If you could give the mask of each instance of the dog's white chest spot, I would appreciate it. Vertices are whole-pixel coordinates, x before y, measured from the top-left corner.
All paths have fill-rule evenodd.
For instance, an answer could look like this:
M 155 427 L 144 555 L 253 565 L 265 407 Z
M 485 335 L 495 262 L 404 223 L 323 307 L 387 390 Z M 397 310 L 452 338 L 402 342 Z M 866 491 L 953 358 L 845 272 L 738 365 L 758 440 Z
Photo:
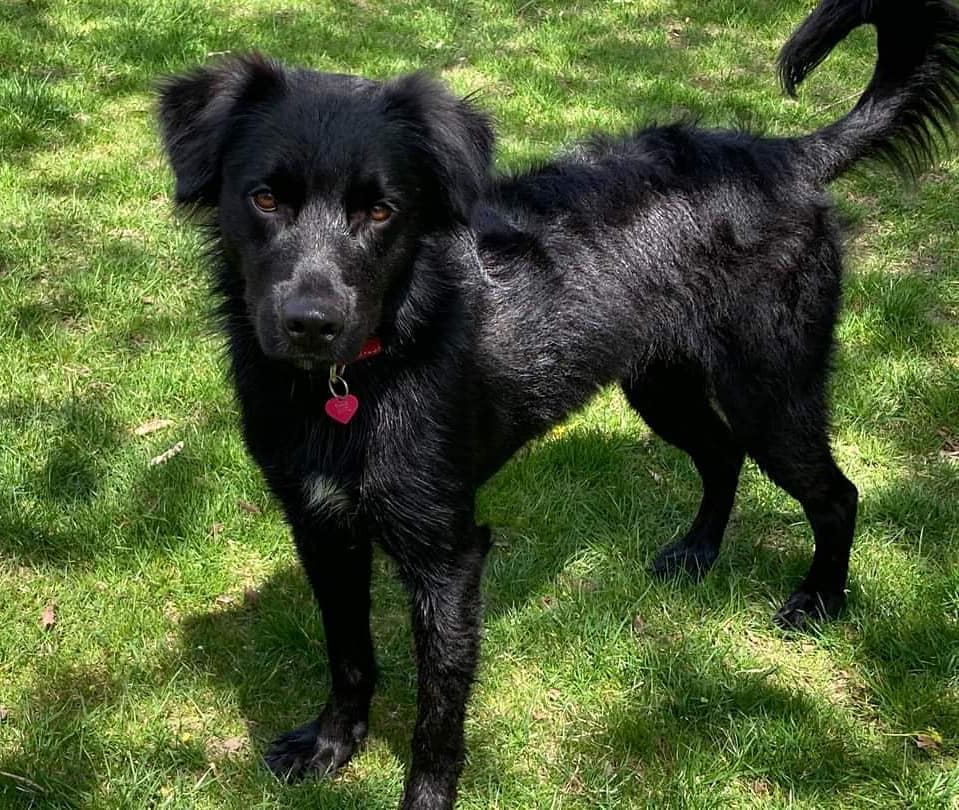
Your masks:
M 348 511 L 352 503 L 350 495 L 346 489 L 334 479 L 328 476 L 318 474 L 304 482 L 304 492 L 307 508 L 316 514 L 324 514 L 330 516 L 343 514 Z

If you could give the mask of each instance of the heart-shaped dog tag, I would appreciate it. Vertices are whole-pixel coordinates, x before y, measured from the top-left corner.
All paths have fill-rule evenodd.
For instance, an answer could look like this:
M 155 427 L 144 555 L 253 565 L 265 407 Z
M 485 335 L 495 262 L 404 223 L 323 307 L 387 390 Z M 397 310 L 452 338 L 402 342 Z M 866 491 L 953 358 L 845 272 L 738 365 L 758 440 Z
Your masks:
M 358 409 L 358 400 L 353 394 L 348 394 L 344 396 L 338 396 L 328 399 L 325 404 L 325 411 L 330 418 L 341 424 L 347 424 L 353 417 Z

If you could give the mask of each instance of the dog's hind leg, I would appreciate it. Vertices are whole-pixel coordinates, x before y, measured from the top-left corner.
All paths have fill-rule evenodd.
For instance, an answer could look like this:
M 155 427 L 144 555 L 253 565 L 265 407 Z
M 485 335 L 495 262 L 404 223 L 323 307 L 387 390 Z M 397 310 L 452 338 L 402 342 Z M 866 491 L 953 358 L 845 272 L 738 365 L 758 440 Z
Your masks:
M 801 504 L 814 532 L 815 550 L 812 564 L 804 580 L 773 618 L 776 623 L 785 628 L 802 629 L 810 620 L 835 617 L 843 606 L 858 505 L 858 491 L 837 466 L 832 456 L 828 439 L 826 407 L 823 396 L 817 392 L 781 405 L 762 406 L 755 401 L 749 406 L 741 399 L 727 410 L 733 429 L 762 470 L 777 484 Z M 744 433 L 740 434 L 737 415 L 743 416 Z
M 642 376 L 626 379 L 621 383 L 628 401 L 655 433 L 691 456 L 702 479 L 703 492 L 701 504 L 692 525 L 682 538 L 662 549 L 650 567 L 653 573 L 663 575 L 685 570 L 698 577 L 706 573 L 717 557 L 734 501 L 744 454 L 725 423 L 710 404 L 705 380 L 699 371 L 688 367 L 659 365 L 645 369 Z

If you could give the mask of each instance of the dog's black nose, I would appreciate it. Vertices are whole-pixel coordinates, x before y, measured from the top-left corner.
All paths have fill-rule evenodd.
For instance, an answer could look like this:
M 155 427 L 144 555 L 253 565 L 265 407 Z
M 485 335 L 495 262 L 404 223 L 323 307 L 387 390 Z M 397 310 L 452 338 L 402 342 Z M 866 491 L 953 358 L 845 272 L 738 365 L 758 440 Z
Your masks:
M 282 326 L 290 340 L 299 347 L 304 349 L 321 348 L 333 341 L 344 329 L 344 319 L 342 313 L 333 305 L 320 299 L 308 297 L 294 297 L 284 303 L 282 313 Z

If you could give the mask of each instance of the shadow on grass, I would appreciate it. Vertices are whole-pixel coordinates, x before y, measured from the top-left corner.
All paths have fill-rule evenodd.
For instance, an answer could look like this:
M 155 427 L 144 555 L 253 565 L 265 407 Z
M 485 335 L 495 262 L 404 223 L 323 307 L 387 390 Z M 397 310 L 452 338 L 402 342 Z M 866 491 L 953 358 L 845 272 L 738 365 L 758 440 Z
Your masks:
M 188 617 L 182 625 L 182 648 L 188 664 L 199 672 L 212 674 L 234 692 L 242 713 L 249 723 L 251 736 L 262 750 L 279 734 L 315 716 L 324 703 L 329 686 L 322 626 L 309 588 L 299 566 L 290 566 L 275 574 L 258 587 L 255 604 Z M 415 682 L 411 661 L 411 638 L 408 627 L 406 600 L 398 585 L 387 579 L 385 560 L 377 559 L 374 593 L 373 625 L 381 673 L 372 717 L 378 736 L 385 737 L 395 752 L 404 759 L 415 710 Z
M 567 3 L 519 4 L 499 21 L 472 27 L 469 2 L 440 9 L 429 3 L 338 5 L 327 14 L 264 13 L 234 16 L 195 1 L 171 3 L 167 11 L 91 1 L 83 9 L 97 24 L 74 46 L 49 2 L 12 2 L 0 9 L 7 77 L 0 89 L 0 160 L 21 161 L 36 152 L 85 138 L 82 118 L 127 95 L 147 92 L 157 76 L 202 61 L 213 51 L 259 49 L 288 61 L 379 74 L 425 66 L 441 71 L 502 47 L 505 60 L 486 72 L 509 90 L 521 81 L 541 91 L 536 104 L 561 106 L 601 87 L 615 92 L 616 109 L 637 122 L 685 111 L 712 121 L 753 120 L 753 110 L 733 91 L 705 99 L 699 90 L 714 91 L 715 78 L 700 78 L 699 49 L 720 38 L 738 54 L 735 66 L 754 76 L 768 76 L 774 53 L 758 53 L 751 42 L 721 29 L 732 16 L 761 30 L 780 9 L 774 0 L 697 3 L 677 0 L 668 11 L 636 22 L 652 28 L 690 17 L 679 47 L 638 45 L 599 24 L 582 26 L 564 51 L 572 75 L 559 75 L 514 41 L 516 34 Z M 696 510 L 700 484 L 690 465 L 662 446 L 573 431 L 562 439 L 538 443 L 507 467 L 483 498 L 482 519 L 492 522 L 498 541 L 486 582 L 490 623 L 552 591 L 571 561 L 587 549 L 619 543 L 638 583 L 651 583 L 643 569 L 661 544 L 681 533 Z M 791 689 L 741 674 L 671 640 L 649 640 L 666 665 L 653 679 L 648 702 L 617 705 L 563 752 L 572 761 L 612 748 L 615 759 L 642 769 L 644 761 L 661 760 L 665 771 L 682 773 L 689 749 L 721 750 L 732 726 L 756 726 L 755 739 L 742 756 L 749 768 L 810 802 L 890 772 L 886 748 L 847 744 L 847 724 Z M 84 566 L 108 557 L 112 564 L 137 565 L 132 549 L 159 548 L 202 530 L 190 514 L 196 503 L 184 496 L 213 464 L 212 453 L 185 453 L 175 465 L 144 470 L 118 481 L 109 474 L 126 437 L 107 398 L 86 394 L 56 402 L 10 391 L 0 417 L 24 424 L 40 419 L 49 430 L 41 461 L 16 484 L 50 507 L 44 519 L 7 494 L 0 496 L 0 549 L 33 564 Z M 172 674 L 183 666 L 234 695 L 257 746 L 317 712 L 328 684 L 321 626 L 300 570 L 288 567 L 262 584 L 256 606 L 219 609 L 184 620 L 181 650 L 157 667 Z M 856 666 L 867 682 L 867 697 L 906 732 L 927 725 L 959 737 L 959 710 L 952 696 L 959 631 L 945 610 L 910 615 L 860 587 L 853 564 L 853 592 L 847 622 L 858 635 Z M 82 806 L 103 779 L 111 747 L 84 727 L 90 714 L 122 704 L 123 685 L 99 672 L 64 670 L 27 701 L 49 731 L 32 737 L 28 748 L 0 762 L 0 769 L 26 775 L 49 789 L 40 806 Z M 894 542 L 931 569 L 956 563 L 952 468 L 926 464 L 943 414 L 956 414 L 946 406 L 923 415 L 923 435 L 891 429 L 881 413 L 866 414 L 910 470 L 866 497 L 860 527 L 928 525 L 923 534 L 907 530 Z M 748 601 L 772 609 L 785 599 L 811 561 L 811 536 L 800 511 L 778 512 L 744 493 L 723 556 L 706 584 L 679 583 L 664 595 L 707 610 L 723 590 L 745 581 Z M 373 710 L 373 731 L 405 763 L 416 707 L 405 596 L 378 559 L 374 623 L 383 675 Z M 854 291 L 854 305 L 885 326 L 874 339 L 847 351 L 856 376 L 877 367 L 891 355 L 935 354 L 938 334 L 925 315 L 943 304 L 941 295 L 916 277 L 889 286 L 865 276 Z M 66 290 L 46 301 L 24 303 L 14 314 L 18 337 L 38 341 L 88 315 L 84 298 Z M 177 321 L 143 315 L 110 334 L 115 349 L 133 354 L 176 333 Z M 496 740 L 478 732 L 463 788 L 482 790 L 498 767 L 508 773 L 511 763 L 495 762 Z M 161 750 L 135 750 L 132 757 L 168 761 L 189 774 L 205 763 L 203 750 L 168 739 Z M 569 139 L 571 123 L 554 117 L 548 123 L 513 120 L 507 134 L 522 133 L 544 148 Z M 68 178 L 43 181 L 50 195 L 99 194 L 107 187 L 104 174 L 78 183 Z M 919 379 L 908 394 L 913 401 L 948 401 L 949 381 Z M 337 782 L 318 791 L 365 808 L 363 785 Z M 803 728 L 810 744 L 763 738 L 762 725 Z M 202 420 L 197 429 L 230 436 L 237 428 L 227 418 Z M 656 78 L 655 93 L 615 79 L 626 72 Z M 149 262 L 149 255 L 134 250 L 102 257 L 113 262 Z M 441 15 L 433 25 L 435 41 L 424 41 L 417 15 Z M 96 94 L 69 92 L 95 67 Z M 927 595 L 945 605 L 952 596 L 945 582 Z M 16 267 L 17 257 L 3 252 L 1 272 Z M 642 801 L 642 787 L 635 783 L 625 794 Z M 825 751 L 822 759 L 810 763 L 805 750 Z M 3 784 L 0 798 L 24 798 Z M 608 4 L 577 3 L 582 13 Z M 490 92 L 490 107 L 503 103 Z
M 135 778 L 123 783 L 119 794 L 110 787 L 110 773 L 124 772 L 135 777 L 137 769 L 146 763 L 153 763 L 199 777 L 208 766 L 208 757 L 202 740 L 179 736 L 171 731 L 156 734 L 148 741 L 127 747 L 122 760 L 117 760 L 115 748 L 107 736 L 99 733 L 91 719 L 116 710 L 131 699 L 131 681 L 175 677 L 176 672 L 162 663 L 155 672 L 127 672 L 123 674 L 85 666 L 65 665 L 36 686 L 34 692 L 23 702 L 14 722 L 30 732 L 21 734 L 21 743 L 14 753 L 0 756 L 0 770 L 17 778 L 0 776 L 0 804 L 7 797 L 13 804 L 3 806 L 76 809 L 100 806 L 108 796 L 112 807 L 151 807 L 157 785 L 150 780 L 142 781 Z
M 30 728 L 32 733 L 24 736 L 15 753 L 0 757 L 0 770 L 15 777 L 0 777 L 0 800 L 7 798 L 12 806 L 66 808 L 82 808 L 100 777 L 91 763 L 102 763 L 109 755 L 99 735 L 81 733 L 89 715 L 105 705 L 113 705 L 122 690 L 117 681 L 103 673 L 79 672 L 65 669 L 47 683 L 37 686 L 30 698 L 23 703 L 25 716 L 16 718 L 16 722 Z
M 730 771 L 740 773 L 748 796 L 748 779 L 763 783 L 763 793 L 774 793 L 815 806 L 829 806 L 840 797 L 858 795 L 862 787 L 886 776 L 890 770 L 889 752 L 880 747 L 866 746 L 849 719 L 802 693 L 798 684 L 785 684 L 769 677 L 769 673 L 745 673 L 724 659 L 684 650 L 681 642 L 657 650 L 663 670 L 649 673 L 650 702 L 644 705 L 616 704 L 587 732 L 573 735 L 564 747 L 563 758 L 586 771 L 600 771 L 596 759 L 613 766 L 619 795 L 624 802 L 662 801 L 668 807 L 685 786 L 701 788 L 705 778 L 717 796 L 717 807 L 726 806 L 723 794 L 732 780 Z M 730 750 L 729 740 L 737 740 L 735 751 Z M 648 781 L 648 771 L 660 777 Z
M 104 401 L 90 398 L 73 399 L 54 404 L 19 399 L 0 404 L 0 418 L 42 420 L 54 431 L 41 466 L 22 475 L 16 489 L 0 493 L 0 551 L 29 566 L 68 565 L 77 570 L 94 567 L 109 559 L 113 565 L 137 566 L 140 552 L 160 549 L 208 528 L 196 525 L 209 487 L 202 485 L 209 470 L 208 461 L 190 449 L 181 453 L 173 464 L 149 466 L 150 451 L 141 446 L 142 461 L 133 472 L 126 466 L 118 475 L 112 465 L 133 440 L 128 426 L 118 426 Z M 197 425 L 198 430 L 226 435 L 229 417 L 223 415 L 220 426 L 214 418 Z M 161 440 L 155 452 L 168 448 L 172 442 Z
M 78 109 L 61 87 L 64 70 L 62 63 L 37 61 L 38 51 L 43 53 L 46 45 L 57 39 L 57 29 L 44 18 L 53 5 L 45 0 L 13 0 L 0 6 L 0 25 L 7 36 L 0 38 L 0 70 L 4 75 L 0 88 L 0 161 L 14 160 L 19 156 L 68 140 L 79 131 Z
M 594 732 L 578 734 L 566 755 L 571 763 L 589 760 L 602 750 L 629 773 L 642 773 L 646 759 L 676 780 L 692 779 L 695 767 L 684 759 L 689 752 L 720 751 L 734 728 L 751 742 L 740 754 L 750 770 L 774 787 L 811 801 L 855 790 L 895 772 L 901 754 L 881 744 L 866 751 L 857 721 L 804 695 L 800 685 L 769 681 L 671 636 L 644 639 L 661 665 L 645 672 L 650 682 L 634 704 L 614 705 Z M 669 516 L 646 524 L 667 533 L 679 514 L 692 515 L 698 496 L 695 473 L 671 449 L 639 447 L 633 442 L 574 435 L 538 444 L 505 470 L 489 500 L 505 495 L 500 514 L 512 514 L 513 527 L 493 526 L 499 541 L 486 578 L 487 622 L 492 623 L 557 588 L 569 562 L 591 545 L 623 543 L 625 563 L 634 565 L 637 587 L 652 581 L 642 568 L 664 537 L 657 531 L 636 534 L 634 509 Z M 301 571 L 292 566 L 271 577 L 260 589 L 255 605 L 193 616 L 183 623 L 183 649 L 191 668 L 213 675 L 235 696 L 260 751 L 275 735 L 316 715 L 328 690 L 322 627 Z M 947 734 L 959 733 L 959 710 L 952 704 L 951 670 L 959 644 L 959 630 L 948 616 L 930 613 L 906 619 L 898 612 L 886 622 L 864 618 L 888 613 L 856 585 L 854 577 L 851 607 L 840 621 L 857 634 L 855 671 L 865 680 L 866 699 L 907 728 L 935 727 Z M 800 511 L 780 513 L 743 496 L 730 541 L 735 544 L 703 585 L 684 580 L 663 588 L 665 600 L 677 599 L 706 615 L 719 610 L 717 594 L 745 586 L 747 602 L 776 605 L 785 598 L 809 567 L 812 545 Z M 415 711 L 415 672 L 411 655 L 406 599 L 385 559 L 376 560 L 373 625 L 383 675 L 373 706 L 371 732 L 406 764 Z M 510 763 L 498 762 L 494 738 L 485 746 L 474 743 L 464 785 L 488 786 L 488 773 L 509 772 Z M 668 482 L 650 484 L 636 500 L 637 476 L 622 473 L 640 468 L 648 480 L 648 467 L 671 467 Z M 550 510 L 516 511 L 509 494 L 520 483 L 527 503 L 550 501 Z M 911 677 L 916 688 L 915 707 L 904 703 L 898 686 Z M 626 781 L 621 789 L 637 800 L 646 795 L 642 780 Z M 778 538 L 774 543 L 743 537 L 744 527 Z M 798 737 L 767 737 L 765 727 L 793 730 Z M 587 613 L 601 621 L 602 598 Z M 587 508 L 592 531 L 585 535 L 583 516 Z M 616 578 L 610 568 L 595 575 Z M 678 506 L 670 490 L 680 490 Z
M 26 423 L 42 420 L 51 427 L 50 441 L 46 448 L 46 457 L 42 467 L 33 475 L 33 487 L 38 495 L 62 507 L 96 498 L 108 458 L 121 439 L 121 431 L 112 418 L 106 404 L 90 396 L 66 400 L 53 406 L 22 395 L 0 403 L 0 419 Z M 0 536 L 18 536 L 26 547 L 35 542 L 42 547 L 38 536 L 24 537 L 23 532 L 29 528 L 20 521 L 19 510 L 12 507 L 7 515 L 0 511 Z M 12 527 L 18 524 L 19 530 L 11 531 Z
M 489 20 L 467 0 L 442 6 L 426 2 L 396 2 L 367 9 L 364 3 L 336 3 L 327 8 L 244 12 L 186 0 L 142 7 L 91 0 L 79 4 L 77 11 L 88 24 L 78 40 L 75 19 L 47 0 L 14 0 L 0 9 L 0 21 L 9 36 L 0 42 L 9 79 L 0 85 L 0 159 L 20 162 L 37 152 L 88 139 L 83 122 L 119 98 L 151 91 L 159 77 L 225 53 L 257 49 L 288 62 L 313 64 L 325 69 L 380 73 L 383 79 L 396 72 L 423 69 L 439 72 L 496 52 L 510 57 L 493 70 L 492 81 L 523 82 L 541 89 L 543 102 L 567 103 L 570 95 L 604 86 L 615 92 L 618 108 L 634 112 L 636 125 L 651 118 L 667 118 L 676 112 L 708 115 L 715 120 L 758 120 L 745 98 L 712 98 L 707 106 L 690 85 L 700 72 L 697 48 L 720 36 L 744 60 L 737 66 L 745 75 L 769 76 L 774 53 L 757 55 L 754 46 L 733 29 L 704 34 L 702 9 L 650 12 L 622 17 L 623 30 L 610 32 L 600 18 L 610 7 L 599 0 L 577 3 L 579 20 L 571 29 L 565 62 L 574 76 L 546 68 L 515 39 L 532 27 L 556 25 L 564 4 L 518 4 L 514 11 Z M 686 25 L 680 47 L 651 48 L 629 39 L 630 30 L 666 30 L 687 12 L 698 23 Z M 727 3 L 717 5 L 709 19 L 719 26 L 732 17 L 768 27 L 770 17 Z M 638 91 L 614 79 L 621 74 L 656 77 L 656 92 Z M 569 138 L 568 126 L 559 124 L 535 130 L 536 140 L 550 144 Z M 94 92 L 75 92 L 88 83 Z

